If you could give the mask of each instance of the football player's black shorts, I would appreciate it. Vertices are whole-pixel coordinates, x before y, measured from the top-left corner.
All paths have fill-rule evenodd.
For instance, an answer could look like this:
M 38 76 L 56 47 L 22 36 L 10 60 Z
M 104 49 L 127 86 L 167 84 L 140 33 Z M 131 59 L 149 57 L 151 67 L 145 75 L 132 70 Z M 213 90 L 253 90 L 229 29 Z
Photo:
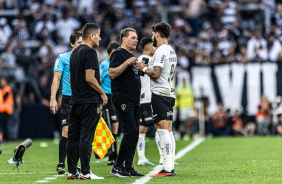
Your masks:
M 145 104 L 141 104 L 141 114 L 140 125 L 143 126 L 153 126 L 154 124 L 154 122 L 152 116 L 152 110 L 151 103 L 143 103 Z
M 115 108 L 114 103 L 112 101 L 112 95 L 108 94 L 107 95 L 108 99 L 108 103 L 103 107 L 102 112 L 102 116 L 104 120 L 108 122 L 108 120 L 111 124 L 113 123 L 117 123 L 118 121 Z
M 152 93 L 152 102 L 151 100 L 152 107 L 152 111 L 154 123 L 157 123 L 161 121 L 162 120 L 168 120 L 172 121 L 173 119 L 173 108 L 175 104 L 175 98 L 171 97 L 168 97 L 159 95 Z
M 69 96 L 64 96 L 62 97 L 61 108 L 61 112 L 62 126 L 69 126 L 69 119 L 71 108 L 70 101 L 71 97 Z

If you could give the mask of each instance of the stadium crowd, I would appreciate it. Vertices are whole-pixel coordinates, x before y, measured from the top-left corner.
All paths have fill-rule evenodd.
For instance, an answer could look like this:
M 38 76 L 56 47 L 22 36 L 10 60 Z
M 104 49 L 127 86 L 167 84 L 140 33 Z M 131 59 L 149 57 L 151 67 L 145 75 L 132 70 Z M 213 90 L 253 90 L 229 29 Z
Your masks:
M 12 128 L 10 139 L 16 139 L 19 125 L 19 114 L 25 105 L 31 105 L 40 104 L 49 109 L 50 88 L 55 60 L 60 54 L 69 50 L 69 37 L 73 31 L 80 30 L 86 22 L 95 22 L 101 29 L 101 39 L 100 46 L 96 49 L 98 54 L 99 62 L 107 58 L 106 46 L 113 41 L 119 41 L 119 31 L 126 27 L 131 27 L 137 30 L 137 34 L 140 39 L 146 36 L 151 37 L 151 25 L 156 22 L 167 21 L 172 25 L 173 30 L 169 39 L 171 44 L 176 50 L 178 58 L 178 71 L 189 72 L 193 65 L 203 65 L 207 66 L 235 62 L 243 64 L 253 62 L 282 62 L 282 0 L 240 0 L 236 1 L 228 0 L 24 0 L 0 0 L 0 76 L 8 79 L 9 84 L 13 89 L 15 109 L 10 122 Z M 272 112 L 270 103 L 264 95 L 259 105 L 258 112 L 255 118 L 250 118 L 243 112 L 237 111 L 233 114 L 229 114 L 219 102 L 216 114 L 208 114 L 208 98 L 204 103 L 204 111 L 206 123 L 206 132 L 215 135 L 239 135 L 250 136 L 256 133 L 266 135 L 278 133 L 282 135 L 282 127 L 274 128 L 277 124 Z M 187 100 L 194 113 L 186 117 L 178 118 L 176 129 L 182 132 L 182 136 L 188 135 L 191 137 L 198 132 L 198 122 L 199 110 L 194 110 L 193 93 L 188 81 L 186 87 L 181 86 L 177 89 L 179 102 Z M 59 122 L 53 117 L 54 129 L 59 129 Z M 142 48 L 138 48 L 134 55 L 139 56 Z

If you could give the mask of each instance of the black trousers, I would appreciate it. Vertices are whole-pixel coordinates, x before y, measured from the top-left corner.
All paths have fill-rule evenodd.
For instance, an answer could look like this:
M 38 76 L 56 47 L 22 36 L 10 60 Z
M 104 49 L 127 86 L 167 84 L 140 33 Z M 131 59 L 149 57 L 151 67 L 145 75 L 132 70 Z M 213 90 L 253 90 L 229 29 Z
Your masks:
M 91 156 L 92 144 L 96 127 L 98 123 L 100 116 L 100 104 L 83 104 L 79 105 L 73 105 L 71 108 L 69 123 L 68 135 L 67 150 L 67 160 L 69 173 L 76 174 L 76 168 L 79 157 L 81 164 L 81 172 L 84 174 L 88 174 L 90 171 L 90 167 L 89 165 Z
M 117 159 L 116 166 L 124 165 L 122 164 L 125 163 L 125 167 L 132 167 L 132 164 L 139 136 L 139 132 L 140 110 L 140 104 L 132 105 L 134 104 L 123 104 L 115 103 L 115 107 L 118 118 L 124 134 L 121 143 Z
M 8 125 L 10 117 L 11 117 L 8 113 L 4 112 L 2 113 L 0 113 L 0 131 L 2 128 L 3 134 L 3 139 L 7 141 L 8 139 L 9 141 L 9 137 L 8 133 L 9 135 L 8 129 Z

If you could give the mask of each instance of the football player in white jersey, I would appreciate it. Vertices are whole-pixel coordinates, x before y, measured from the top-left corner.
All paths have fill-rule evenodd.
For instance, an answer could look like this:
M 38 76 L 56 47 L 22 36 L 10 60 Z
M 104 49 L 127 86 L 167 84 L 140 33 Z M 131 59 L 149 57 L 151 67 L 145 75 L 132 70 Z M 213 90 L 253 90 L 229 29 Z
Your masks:
M 139 137 L 137 145 L 138 161 L 138 165 L 155 165 L 152 163 L 146 158 L 145 153 L 145 138 L 148 128 L 148 126 L 153 126 L 154 124 L 151 111 L 151 99 L 150 82 L 150 78 L 148 75 L 144 75 L 144 72 L 140 71 L 139 71 L 141 83 L 141 95 L 140 99 L 141 109 L 141 116 L 139 130 Z M 141 39 L 140 44 L 143 51 L 141 56 L 139 56 L 138 61 L 138 62 L 142 62 L 146 64 L 150 64 L 152 61 L 152 57 L 156 50 L 154 46 L 153 47 L 153 42 L 151 38 L 147 37 L 145 37 Z
M 173 107 L 175 103 L 175 91 L 171 84 L 171 82 L 174 76 L 174 73 L 177 62 L 176 54 L 174 50 L 168 43 L 168 38 L 170 34 L 171 28 L 170 24 L 163 22 L 162 22 L 152 25 L 152 34 L 153 46 L 157 47 L 156 51 L 152 59 L 152 66 L 147 66 L 140 62 L 137 64 L 137 68 L 141 71 L 145 72 L 150 78 L 152 96 L 151 101 L 152 106 L 153 118 L 159 136 L 164 159 L 164 169 L 157 174 L 151 176 L 151 177 L 174 176 L 176 175 L 174 169 L 175 141 L 172 131 Z

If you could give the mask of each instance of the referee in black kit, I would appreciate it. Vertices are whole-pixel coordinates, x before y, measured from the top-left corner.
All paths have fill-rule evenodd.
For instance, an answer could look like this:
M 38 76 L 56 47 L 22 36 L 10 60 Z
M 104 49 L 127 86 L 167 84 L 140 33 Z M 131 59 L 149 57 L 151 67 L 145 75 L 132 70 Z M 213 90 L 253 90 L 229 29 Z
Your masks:
M 72 54 L 70 60 L 70 82 L 72 94 L 71 99 L 71 110 L 69 122 L 69 127 L 67 149 L 67 160 L 69 173 L 67 179 L 104 179 L 103 177 L 99 177 L 92 173 L 89 166 L 91 154 L 91 145 L 93 141 L 95 130 L 100 117 L 101 106 L 101 98 L 103 107 L 107 102 L 107 97 L 100 85 L 100 78 L 97 54 L 93 48 L 99 46 L 100 36 L 100 29 L 96 24 L 88 23 L 84 25 L 82 33 L 82 44 L 75 49 Z M 81 163 L 81 174 L 75 169 L 79 158 Z
M 140 94 L 141 86 L 140 79 L 136 65 L 137 58 L 132 54 L 136 47 L 138 42 L 138 38 L 135 29 L 130 28 L 126 28 L 121 31 L 120 35 L 121 43 L 121 47 L 114 51 L 110 58 L 109 77 L 112 81 L 112 85 L 111 87 L 113 96 L 112 100 L 115 105 L 116 112 L 124 133 L 121 143 L 117 160 L 110 173 L 113 175 L 120 177 L 139 176 L 144 176 L 135 171 L 132 166 L 133 159 L 139 135 L 140 107 Z

